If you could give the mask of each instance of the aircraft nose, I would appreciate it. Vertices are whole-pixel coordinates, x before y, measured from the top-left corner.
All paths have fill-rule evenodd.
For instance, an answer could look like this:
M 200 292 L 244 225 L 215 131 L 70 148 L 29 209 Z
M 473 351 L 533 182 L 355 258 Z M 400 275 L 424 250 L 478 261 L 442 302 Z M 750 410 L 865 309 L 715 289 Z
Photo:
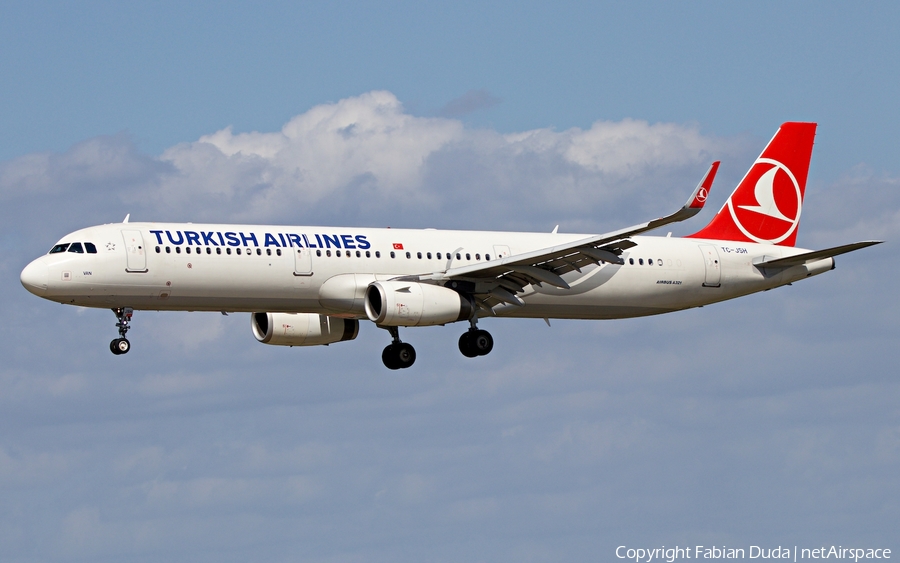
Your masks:
M 41 259 L 33 261 L 24 268 L 20 276 L 20 280 L 23 286 L 30 292 L 39 296 L 47 290 L 49 278 L 49 268 Z

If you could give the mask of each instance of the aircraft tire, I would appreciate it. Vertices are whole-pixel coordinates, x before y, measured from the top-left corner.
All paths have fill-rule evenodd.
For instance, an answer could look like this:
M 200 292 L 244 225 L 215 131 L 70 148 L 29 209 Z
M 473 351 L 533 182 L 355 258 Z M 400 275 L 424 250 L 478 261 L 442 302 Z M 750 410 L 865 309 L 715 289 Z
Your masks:
M 130 349 L 130 343 L 127 339 L 123 338 L 119 338 L 111 341 L 110 345 L 110 349 L 113 354 L 118 355 L 127 353 Z
M 416 358 L 416 353 L 414 347 L 407 343 L 402 343 L 396 346 L 394 355 L 399 369 L 404 369 L 412 366 Z
M 473 344 L 472 332 L 464 332 L 459 339 L 459 351 L 465 356 L 469 358 L 473 358 L 478 356 L 478 353 Z
M 484 330 L 476 330 L 471 338 L 472 349 L 476 351 L 477 355 L 482 356 L 489 354 L 492 350 L 493 346 L 493 339 L 490 333 Z
M 385 366 L 386 367 L 391 370 L 396 370 L 400 367 L 396 357 L 395 348 L 396 347 L 393 343 L 384 348 L 382 355 L 382 360 Z

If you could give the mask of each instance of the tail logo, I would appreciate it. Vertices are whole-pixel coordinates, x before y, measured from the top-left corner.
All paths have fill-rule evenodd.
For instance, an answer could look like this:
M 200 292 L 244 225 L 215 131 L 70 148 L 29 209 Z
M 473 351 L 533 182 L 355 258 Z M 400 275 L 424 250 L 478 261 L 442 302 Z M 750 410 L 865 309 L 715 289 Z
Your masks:
M 727 202 L 733 220 L 742 233 L 750 239 L 763 244 L 777 244 L 786 239 L 796 230 L 799 224 L 802 204 L 802 194 L 799 183 L 790 169 L 780 162 L 769 158 L 758 158 L 741 184 L 748 185 L 755 180 L 755 186 L 752 191 L 745 189 L 736 191 Z

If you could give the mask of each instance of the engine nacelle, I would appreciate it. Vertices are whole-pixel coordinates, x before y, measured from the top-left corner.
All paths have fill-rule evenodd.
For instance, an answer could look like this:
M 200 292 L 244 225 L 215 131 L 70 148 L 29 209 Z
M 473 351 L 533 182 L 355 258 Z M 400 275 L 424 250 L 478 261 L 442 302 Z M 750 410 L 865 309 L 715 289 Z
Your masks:
M 379 325 L 386 326 L 434 326 L 469 319 L 473 310 L 471 302 L 464 296 L 446 287 L 415 282 L 380 281 L 368 285 L 365 300 L 365 310 L 369 319 Z
M 251 328 L 256 339 L 260 342 L 272 345 L 303 346 L 326 345 L 337 342 L 356 339 L 359 329 L 359 321 L 355 319 L 346 319 L 311 313 L 272 313 L 260 312 L 251 314 Z

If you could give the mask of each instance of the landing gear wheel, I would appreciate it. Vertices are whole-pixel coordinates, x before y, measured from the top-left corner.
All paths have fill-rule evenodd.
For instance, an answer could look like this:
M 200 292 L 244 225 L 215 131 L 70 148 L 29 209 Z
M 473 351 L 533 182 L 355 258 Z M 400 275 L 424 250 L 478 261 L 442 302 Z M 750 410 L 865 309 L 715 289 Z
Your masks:
M 399 369 L 399 365 L 396 360 L 395 345 L 391 344 L 384 348 L 382 355 L 382 360 L 385 366 L 389 369 L 394 370 Z
M 401 343 L 396 348 L 396 357 L 400 369 L 404 369 L 412 366 L 416 358 L 416 353 L 414 347 L 408 343 Z
M 461 335 L 459 341 L 459 349 L 464 356 L 471 358 L 486 355 L 491 352 L 493 345 L 493 339 L 489 332 L 477 329 L 471 330 Z
M 460 352 L 465 356 L 469 358 L 473 358 L 478 356 L 477 352 L 474 348 L 472 341 L 472 332 L 466 332 L 461 335 L 458 343 Z
M 488 354 L 492 351 L 493 345 L 493 339 L 489 332 L 482 330 L 477 330 L 471 339 L 473 348 L 476 350 L 479 356 L 483 356 Z
M 414 347 L 407 343 L 402 342 L 389 345 L 383 350 L 382 357 L 383 362 L 386 367 L 391 370 L 404 369 L 412 366 L 416 358 L 416 353 Z
M 127 353 L 130 349 L 130 343 L 127 339 L 123 338 L 119 338 L 111 341 L 110 345 L 110 349 L 113 354 L 118 355 Z
M 130 327 L 129 324 L 133 315 L 133 309 L 129 307 L 117 308 L 112 309 L 118 321 L 116 325 L 120 338 L 115 339 L 110 342 L 110 349 L 113 354 L 118 355 L 127 353 L 130 349 L 130 343 L 125 336 Z

